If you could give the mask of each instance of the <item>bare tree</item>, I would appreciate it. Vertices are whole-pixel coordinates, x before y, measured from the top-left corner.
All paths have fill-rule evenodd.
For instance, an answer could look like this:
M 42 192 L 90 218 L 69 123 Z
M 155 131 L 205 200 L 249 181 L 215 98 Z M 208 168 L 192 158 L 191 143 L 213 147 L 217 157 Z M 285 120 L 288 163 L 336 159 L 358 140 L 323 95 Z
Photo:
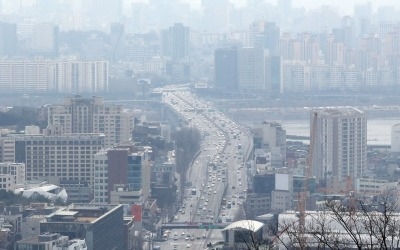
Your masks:
M 299 220 L 292 217 L 280 220 L 279 229 L 279 234 L 276 235 L 276 240 L 282 248 L 291 249 L 304 249 L 308 248 L 323 249 L 400 249 L 400 215 L 397 211 L 397 201 L 394 197 L 393 193 L 388 192 L 378 197 L 372 201 L 365 198 L 360 198 L 352 197 L 346 202 L 340 202 L 333 200 L 325 201 L 325 209 L 322 211 L 307 213 L 304 225 L 300 225 Z

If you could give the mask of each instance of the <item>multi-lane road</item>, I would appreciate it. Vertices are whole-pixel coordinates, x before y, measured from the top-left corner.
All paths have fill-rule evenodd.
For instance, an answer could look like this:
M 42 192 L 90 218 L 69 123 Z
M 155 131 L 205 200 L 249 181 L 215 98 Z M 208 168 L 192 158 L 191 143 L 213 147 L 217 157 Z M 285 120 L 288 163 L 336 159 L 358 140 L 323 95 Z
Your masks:
M 172 229 L 164 231 L 163 235 L 167 240 L 159 244 L 162 249 L 204 249 L 209 242 L 213 243 L 223 240 L 219 229 L 215 229 L 213 225 L 219 225 L 233 221 L 245 200 L 247 185 L 246 161 L 252 146 L 252 139 L 248 130 L 235 122 L 215 108 L 212 103 L 199 98 L 188 91 L 169 87 L 163 94 L 163 102 L 171 107 L 191 126 L 198 128 L 203 136 L 200 152 L 194 160 L 187 173 L 187 181 L 192 184 L 182 191 L 183 200 L 173 222 L 178 224 L 199 225 L 198 229 Z

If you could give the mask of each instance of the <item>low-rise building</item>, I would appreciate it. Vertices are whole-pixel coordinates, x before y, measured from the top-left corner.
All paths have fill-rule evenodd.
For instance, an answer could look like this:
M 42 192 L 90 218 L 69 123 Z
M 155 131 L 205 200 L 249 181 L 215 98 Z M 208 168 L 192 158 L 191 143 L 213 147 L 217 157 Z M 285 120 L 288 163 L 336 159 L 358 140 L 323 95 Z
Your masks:
M 13 191 L 17 186 L 17 184 L 23 184 L 25 181 L 25 164 L 23 163 L 16 163 L 7 162 L 3 163 L 0 163 L 0 189 L 4 189 L 8 191 L 10 190 Z
M 40 223 L 40 232 L 43 233 L 47 232 L 52 233 L 56 233 L 74 238 L 85 239 L 87 246 L 87 250 L 108 249 L 123 249 L 124 241 L 124 236 L 123 205 L 105 205 L 83 204 L 70 204 L 67 209 L 63 208 L 45 217 L 44 221 Z
M 59 234 L 55 233 L 48 233 L 40 235 L 20 240 L 15 245 L 15 250 L 31 250 L 35 249 L 46 250 L 86 250 L 88 249 L 84 240 L 75 239 L 70 241 L 68 236 L 63 236 Z

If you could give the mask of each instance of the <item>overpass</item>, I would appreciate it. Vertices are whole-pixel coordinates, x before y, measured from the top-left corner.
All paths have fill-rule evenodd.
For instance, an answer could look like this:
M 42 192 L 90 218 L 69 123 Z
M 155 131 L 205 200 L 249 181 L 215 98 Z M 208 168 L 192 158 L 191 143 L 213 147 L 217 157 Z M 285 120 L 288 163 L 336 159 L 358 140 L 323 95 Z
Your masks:
M 165 230 L 166 229 L 222 229 L 229 225 L 229 223 L 217 223 L 197 222 L 178 222 L 176 223 L 165 223 L 161 224 L 161 231 Z

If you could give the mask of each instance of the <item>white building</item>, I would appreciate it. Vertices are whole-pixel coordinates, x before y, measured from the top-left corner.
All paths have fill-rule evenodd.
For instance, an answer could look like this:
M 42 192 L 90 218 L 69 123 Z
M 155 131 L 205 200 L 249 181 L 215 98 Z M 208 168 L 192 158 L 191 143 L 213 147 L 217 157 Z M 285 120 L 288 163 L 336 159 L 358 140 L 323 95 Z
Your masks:
M 0 92 L 5 93 L 21 93 L 25 94 L 34 93 L 69 93 L 73 92 L 80 93 L 96 93 L 108 91 L 108 62 L 103 60 L 94 61 L 72 60 L 46 60 L 41 59 L 37 60 L 4 60 L 0 61 Z
M 316 109 L 311 112 L 311 123 L 310 130 L 311 142 L 314 142 L 314 147 L 312 153 L 312 171 L 316 178 L 317 182 L 326 181 L 334 178 L 341 182 L 345 182 L 348 177 L 354 178 L 361 177 L 367 163 L 367 158 L 366 154 L 367 148 L 367 118 L 363 111 L 353 108 L 337 107 L 335 108 L 324 108 Z
M 97 203 L 109 203 L 108 184 L 108 177 L 107 179 L 108 171 L 108 158 L 107 154 L 108 150 L 106 149 L 102 149 L 102 150 L 95 154 L 94 157 L 94 202 Z
M 39 185 L 32 186 L 28 185 L 27 187 L 23 187 L 15 189 L 14 193 L 18 195 L 22 195 L 24 197 L 29 198 L 33 196 L 40 195 L 50 200 L 55 201 L 59 199 L 64 203 L 68 200 L 68 196 L 64 188 L 61 188 L 57 186 L 52 184 L 48 184 L 45 182 L 42 183 L 37 184 Z
M 52 183 L 56 183 L 61 179 L 89 181 L 93 188 L 93 157 L 100 149 L 104 147 L 104 135 L 98 134 L 90 134 L 69 134 L 48 136 L 40 135 L 13 135 L 9 137 L 15 140 L 15 161 L 25 163 L 26 167 L 26 180 L 47 180 Z
M 18 186 L 16 185 L 21 184 L 25 183 L 25 164 L 23 163 L 15 163 L 8 162 L 4 163 L 0 163 L 0 189 L 4 189 L 8 191 L 13 190 Z

